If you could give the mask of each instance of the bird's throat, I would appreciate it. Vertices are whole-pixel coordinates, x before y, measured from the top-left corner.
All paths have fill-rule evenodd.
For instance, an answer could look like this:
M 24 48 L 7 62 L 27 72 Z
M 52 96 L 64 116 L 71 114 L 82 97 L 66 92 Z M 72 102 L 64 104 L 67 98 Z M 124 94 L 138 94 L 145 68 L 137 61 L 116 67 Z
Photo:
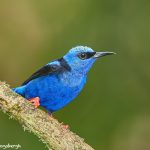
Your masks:
M 61 75 L 60 79 L 63 85 L 66 86 L 71 87 L 75 87 L 80 86 L 85 84 L 86 80 L 86 75 L 81 74 L 73 72 L 66 72 L 62 74 Z

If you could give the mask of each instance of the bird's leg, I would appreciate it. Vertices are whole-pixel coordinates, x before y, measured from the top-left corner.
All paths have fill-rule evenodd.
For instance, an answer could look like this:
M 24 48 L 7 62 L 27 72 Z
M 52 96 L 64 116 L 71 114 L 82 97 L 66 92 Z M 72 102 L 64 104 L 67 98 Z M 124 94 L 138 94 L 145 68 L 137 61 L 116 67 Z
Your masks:
M 48 111 L 48 113 L 49 117 L 54 118 L 52 114 L 52 112 Z
M 36 108 L 40 106 L 40 98 L 38 97 L 33 98 L 29 99 L 29 103 L 30 101 L 35 107 Z

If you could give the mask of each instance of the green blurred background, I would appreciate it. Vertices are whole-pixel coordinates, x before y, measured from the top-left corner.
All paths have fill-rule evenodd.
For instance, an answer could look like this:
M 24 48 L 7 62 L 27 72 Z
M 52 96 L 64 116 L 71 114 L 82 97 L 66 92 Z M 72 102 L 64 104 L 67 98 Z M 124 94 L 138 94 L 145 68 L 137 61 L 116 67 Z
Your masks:
M 103 58 L 97 62 L 89 73 L 87 85 L 77 99 L 61 110 L 53 114 L 60 122 L 64 122 L 70 126 L 72 130 L 82 137 L 97 150 L 150 150 L 150 68 L 149 70 L 150 61 L 150 1 L 146 0 L 54 0 L 56 1 L 48 0 L 38 1 L 36 0 L 0 0 L 0 80 L 5 81 L 13 87 L 20 85 L 26 78 L 38 68 L 42 66 L 51 60 L 61 57 L 71 48 L 78 45 L 87 45 L 98 51 L 104 51 L 104 50 L 117 52 L 117 56 L 111 56 Z M 38 138 L 28 132 L 24 132 L 20 125 L 16 121 L 8 119 L 8 116 L 0 112 L 0 144 L 20 144 L 23 150 L 46 150 L 45 145 L 38 141 Z

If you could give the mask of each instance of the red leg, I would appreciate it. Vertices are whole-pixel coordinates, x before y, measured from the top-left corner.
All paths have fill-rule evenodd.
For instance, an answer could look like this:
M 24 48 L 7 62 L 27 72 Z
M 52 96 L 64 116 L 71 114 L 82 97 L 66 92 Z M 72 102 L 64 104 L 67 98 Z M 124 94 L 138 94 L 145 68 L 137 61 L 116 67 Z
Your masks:
M 30 101 L 35 107 L 36 108 L 40 106 L 40 98 L 38 97 L 33 98 L 29 99 L 29 103 Z

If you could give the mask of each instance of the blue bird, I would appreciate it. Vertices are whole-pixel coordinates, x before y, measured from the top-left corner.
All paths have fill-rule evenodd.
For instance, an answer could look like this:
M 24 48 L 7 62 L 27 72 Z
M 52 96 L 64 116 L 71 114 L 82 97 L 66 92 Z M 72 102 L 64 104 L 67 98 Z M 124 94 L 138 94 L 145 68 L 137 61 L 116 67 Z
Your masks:
M 96 52 L 91 49 L 91 48 L 82 46 L 78 46 L 73 48 L 65 55 L 65 56 L 59 59 L 50 62 L 38 70 L 34 73 L 19 87 L 13 89 L 15 92 L 21 95 L 30 101 L 36 106 L 40 106 L 39 105 L 43 107 L 51 113 L 60 109 L 65 106 L 79 95 L 85 84 L 87 79 L 87 74 L 95 61 L 99 58 L 107 55 L 114 54 L 116 53 L 110 52 Z

